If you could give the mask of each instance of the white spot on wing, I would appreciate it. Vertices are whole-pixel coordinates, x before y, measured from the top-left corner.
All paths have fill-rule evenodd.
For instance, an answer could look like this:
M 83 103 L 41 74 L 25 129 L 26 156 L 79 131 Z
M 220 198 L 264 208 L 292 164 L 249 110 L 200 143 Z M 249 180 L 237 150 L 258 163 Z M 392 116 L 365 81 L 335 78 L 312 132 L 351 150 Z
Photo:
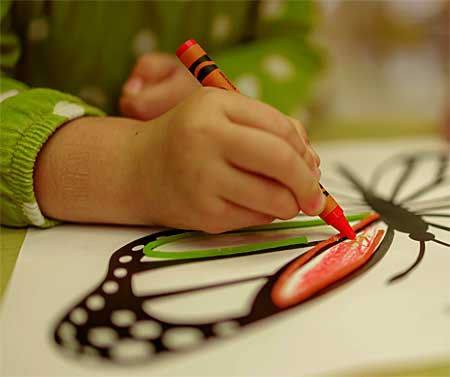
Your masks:
M 164 345 L 170 349 L 179 349 L 188 348 L 196 345 L 200 343 L 203 339 L 203 333 L 196 328 L 186 327 L 176 327 L 171 329 L 170 329 L 165 333 L 163 337 L 163 341 Z
M 153 344 L 143 341 L 127 339 L 119 341 L 111 350 L 110 353 L 113 358 L 119 361 L 128 362 L 143 360 L 147 359 L 153 354 L 155 350 Z

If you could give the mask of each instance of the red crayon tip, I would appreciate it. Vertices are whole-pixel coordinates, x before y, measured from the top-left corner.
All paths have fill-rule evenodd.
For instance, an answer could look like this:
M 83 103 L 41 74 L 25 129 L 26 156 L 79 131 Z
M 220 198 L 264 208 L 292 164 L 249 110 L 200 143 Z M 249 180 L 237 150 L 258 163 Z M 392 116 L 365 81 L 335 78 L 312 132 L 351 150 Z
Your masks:
M 329 213 L 326 217 L 322 218 L 325 222 L 335 228 L 341 233 L 350 239 L 354 240 L 356 238 L 356 234 L 345 217 L 343 211 L 338 205 L 334 210 Z
M 197 42 L 193 39 L 191 38 L 185 42 L 177 49 L 176 53 L 177 57 L 179 57 L 189 48 L 197 44 Z

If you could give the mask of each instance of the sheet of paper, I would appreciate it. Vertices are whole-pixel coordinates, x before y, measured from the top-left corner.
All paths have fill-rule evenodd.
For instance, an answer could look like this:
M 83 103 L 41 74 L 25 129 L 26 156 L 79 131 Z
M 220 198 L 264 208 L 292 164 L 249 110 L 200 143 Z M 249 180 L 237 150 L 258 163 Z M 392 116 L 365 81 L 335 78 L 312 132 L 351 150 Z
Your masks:
M 326 143 L 316 147 L 322 159 L 323 184 L 342 205 L 348 214 L 377 210 L 382 217 L 375 227 L 385 231 L 384 239 L 367 266 L 326 291 L 282 311 L 271 303 L 270 282 L 276 281 L 282 268 L 312 248 L 314 241 L 326 239 L 336 233 L 327 226 L 236 234 L 196 239 L 191 238 L 161 246 L 158 250 L 174 251 L 214 249 L 258 242 L 306 237 L 311 245 L 237 256 L 184 261 L 150 258 L 142 254 L 143 245 L 165 229 L 104 226 L 66 225 L 47 230 L 29 230 L 1 308 L 1 373 L 6 376 L 107 376 L 124 375 L 130 376 L 293 375 L 311 375 L 375 366 L 443 359 L 450 354 L 449 288 L 450 265 L 450 174 L 446 145 L 436 140 L 416 140 Z M 325 254 L 310 261 L 309 266 L 320 263 Z M 302 215 L 295 220 L 308 220 Z

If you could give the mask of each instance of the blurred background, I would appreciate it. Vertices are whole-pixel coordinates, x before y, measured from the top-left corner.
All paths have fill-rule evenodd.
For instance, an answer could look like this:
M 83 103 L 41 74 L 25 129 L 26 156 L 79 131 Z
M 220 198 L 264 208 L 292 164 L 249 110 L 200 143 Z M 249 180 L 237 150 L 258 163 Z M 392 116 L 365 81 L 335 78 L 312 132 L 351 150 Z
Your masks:
M 325 51 L 325 69 L 315 90 L 313 103 L 299 116 L 309 127 L 312 138 L 316 134 L 323 138 L 323 130 L 326 126 L 326 137 L 367 136 L 371 137 L 416 135 L 435 133 L 448 134 L 449 92 L 449 0 L 356 0 L 316 0 L 321 12 L 313 38 Z

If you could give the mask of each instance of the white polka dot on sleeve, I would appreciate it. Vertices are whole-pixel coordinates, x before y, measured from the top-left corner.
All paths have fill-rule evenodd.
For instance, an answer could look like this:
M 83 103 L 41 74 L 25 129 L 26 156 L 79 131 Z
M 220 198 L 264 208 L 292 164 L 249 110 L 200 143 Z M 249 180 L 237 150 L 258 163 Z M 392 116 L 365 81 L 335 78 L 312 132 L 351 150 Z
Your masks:
M 38 205 L 37 202 L 30 202 L 28 203 L 23 203 L 22 208 L 22 210 L 24 214 L 31 223 L 36 226 L 41 226 L 45 223 L 45 219 L 42 214 Z
M 277 54 L 270 54 L 263 58 L 262 63 L 261 61 L 262 69 L 274 80 L 280 82 L 285 82 L 291 80 L 295 74 L 295 66 L 285 57 L 281 55 Z
M 285 0 L 262 0 L 259 5 L 259 13 L 262 19 L 271 20 L 275 20 L 283 16 L 286 11 L 286 5 L 287 5 Z
M 55 105 L 53 110 L 53 114 L 68 118 L 69 120 L 77 118 L 84 115 L 85 111 L 83 107 L 77 104 L 71 102 L 65 101 L 60 101 Z
M 221 42 L 225 40 L 229 37 L 231 30 L 232 23 L 229 15 L 222 14 L 217 16 L 213 19 L 212 23 L 211 36 L 213 40 L 217 42 Z
M 134 37 L 132 43 L 132 51 L 136 57 L 137 57 L 143 54 L 152 52 L 152 51 L 156 50 L 157 46 L 157 39 L 154 33 L 148 29 L 143 29 L 137 33 Z
M 2 102 L 8 98 L 12 97 L 18 94 L 19 92 L 15 89 L 11 89 L 13 90 L 9 90 L 1 94 L 0 95 L 0 103 Z

